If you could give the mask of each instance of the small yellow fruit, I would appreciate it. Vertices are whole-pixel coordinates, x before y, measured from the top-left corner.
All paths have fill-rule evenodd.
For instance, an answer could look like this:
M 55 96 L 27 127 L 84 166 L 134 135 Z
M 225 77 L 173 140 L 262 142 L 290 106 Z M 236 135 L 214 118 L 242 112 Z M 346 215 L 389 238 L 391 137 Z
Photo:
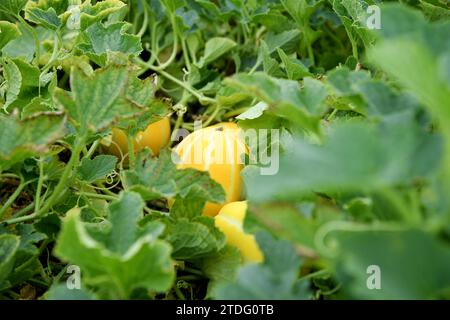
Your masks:
M 242 185 L 240 174 L 243 167 L 242 154 L 248 151 L 240 136 L 240 128 L 234 123 L 219 123 L 219 124 L 196 130 L 183 139 L 177 146 L 174 151 L 180 156 L 180 163 L 176 166 L 180 169 L 187 168 L 192 168 L 203 171 L 208 171 L 212 179 L 221 184 L 226 194 L 226 199 L 224 203 L 220 204 L 207 202 L 202 213 L 209 216 L 215 216 L 224 205 L 231 202 L 240 200 Z
M 149 147 L 152 151 L 154 155 L 159 155 L 160 149 L 167 145 L 170 139 L 171 131 L 169 117 L 164 117 L 164 118 L 149 125 L 147 127 L 144 131 L 139 132 L 134 139 L 134 147 L 135 153 L 145 147 Z M 127 138 L 125 132 L 116 128 L 112 128 L 112 143 L 109 148 L 109 152 L 119 157 L 121 156 L 120 150 L 123 156 L 128 153 L 128 147 Z M 118 149 L 119 146 L 120 152 Z
M 247 201 L 239 201 L 237 202 L 231 202 L 223 207 L 215 218 L 215 226 L 225 234 L 228 244 L 239 248 L 242 257 L 245 262 L 263 262 L 263 255 L 259 248 L 253 235 L 244 233 L 243 225 L 247 208 Z

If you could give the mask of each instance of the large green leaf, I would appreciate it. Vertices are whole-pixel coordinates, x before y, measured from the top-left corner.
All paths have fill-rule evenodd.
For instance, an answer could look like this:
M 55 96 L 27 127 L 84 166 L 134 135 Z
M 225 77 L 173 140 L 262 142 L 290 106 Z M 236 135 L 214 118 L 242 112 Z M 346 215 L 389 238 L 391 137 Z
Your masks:
M 31 278 L 38 273 L 41 267 L 38 257 L 40 252 L 37 246 L 42 240 L 46 239 L 46 235 L 35 230 L 34 226 L 30 224 L 21 224 L 16 227 L 16 234 L 20 242 L 14 257 L 14 266 L 9 275 L 8 280 L 11 285 L 15 286 Z
M 45 298 L 48 300 L 94 300 L 93 295 L 86 291 L 82 288 L 74 290 L 68 289 L 67 284 L 56 284 L 52 285 L 46 294 Z
M 365 115 L 378 117 L 392 115 L 401 112 L 416 111 L 419 107 L 418 101 L 410 94 L 396 90 L 382 81 L 371 78 L 369 73 L 365 71 L 350 71 L 347 67 L 334 69 L 327 74 L 327 82 L 333 89 L 334 97 L 337 97 L 337 101 L 334 105 L 335 108 L 345 110 L 353 110 L 361 113 Z
M 448 293 L 450 288 L 450 247 L 420 230 L 388 231 L 342 231 L 338 230 L 329 234 L 325 241 L 332 241 L 337 244 L 335 260 L 338 274 L 343 283 L 344 292 L 348 294 L 350 298 L 369 299 L 425 299 L 438 298 L 440 294 Z M 380 289 L 369 288 L 370 277 L 373 271 L 368 272 L 369 266 L 376 266 L 379 270 Z
M 0 36 L 1 34 L 0 41 L 0 50 L 10 41 L 20 36 L 20 32 L 18 27 L 14 24 L 10 22 L 6 21 L 0 21 Z
M 14 115 L 8 116 L 0 115 L 0 165 L 3 169 L 7 169 L 12 165 L 33 156 L 43 154 L 47 151 L 49 145 L 64 134 L 64 129 L 65 117 L 60 114 L 42 114 L 31 118 L 27 118 L 21 121 Z
M 278 173 L 272 176 L 259 175 L 259 172 L 250 166 L 244 170 L 244 175 L 249 198 L 256 201 L 268 201 L 272 199 L 291 199 L 312 191 L 323 192 L 336 192 L 367 191 L 409 182 L 414 178 L 426 176 L 434 172 L 440 164 L 442 151 L 441 137 L 427 133 L 412 120 L 410 115 L 401 115 L 377 126 L 359 122 L 338 124 L 330 129 L 328 138 L 323 145 L 314 145 L 298 139 L 291 146 L 291 152 L 281 157 Z
M 244 90 L 256 98 L 265 102 L 269 105 L 270 112 L 278 116 L 286 119 L 307 130 L 315 132 L 319 131 L 319 116 L 324 110 L 323 102 L 326 96 L 326 91 L 324 86 L 320 81 L 305 77 L 303 89 L 297 81 L 273 78 L 260 71 L 252 75 L 244 74 L 239 74 L 225 81 L 230 85 Z
M 16 15 L 21 11 L 27 2 L 27 0 L 2 0 L 0 3 L 0 10 L 9 14 Z
M 35 45 L 32 32 L 29 29 L 22 25 L 19 25 L 18 28 L 21 34 L 12 39 L 2 48 L 2 52 L 3 56 L 6 56 L 11 58 L 15 58 L 19 57 L 22 58 L 28 62 L 32 61 L 35 51 Z
M 193 169 L 185 169 L 177 170 L 172 158 L 177 156 L 169 150 L 165 149 L 160 154 L 158 158 L 151 158 L 146 150 L 140 152 L 137 158 L 137 164 L 135 169 L 125 171 L 124 176 L 124 183 L 133 190 L 138 192 L 147 200 L 159 199 L 164 197 L 169 198 L 180 196 L 176 199 L 189 199 L 188 195 L 195 193 L 197 200 L 202 202 L 201 209 L 205 201 L 222 202 L 225 198 L 223 188 L 216 182 L 210 178 L 208 172 L 204 172 Z M 189 216 L 189 213 L 185 212 L 185 216 Z
M 0 235 L 0 290 L 8 286 L 7 280 L 10 273 L 14 265 L 14 256 L 19 246 L 19 237 L 12 235 L 8 234 Z
M 318 223 L 312 219 L 306 217 L 302 211 L 292 205 L 286 204 L 274 204 L 270 205 L 251 205 L 249 212 L 252 218 L 256 219 L 261 225 L 275 233 L 282 238 L 290 240 L 296 244 L 296 249 L 306 255 L 310 255 L 314 253 L 315 249 L 314 238 Z
M 136 90 L 136 81 L 142 82 L 125 67 L 120 67 L 112 66 L 105 69 L 97 69 L 92 76 L 85 75 L 82 71 L 76 68 L 72 69 L 70 80 L 71 88 L 71 93 L 58 88 L 55 91 L 55 97 L 56 101 L 60 106 L 68 111 L 71 119 L 79 132 L 84 132 L 88 130 L 95 132 L 105 128 L 115 121 L 136 117 L 146 111 L 144 107 L 148 104 L 151 98 L 151 94 L 145 95 L 145 101 L 141 101 L 142 95 L 136 95 L 136 91 L 143 92 L 154 92 L 152 86 L 141 86 Z
M 234 41 L 228 38 L 217 37 L 208 40 L 205 46 L 205 50 L 203 55 L 199 61 L 199 67 L 206 65 L 214 61 L 232 49 L 237 45 Z
M 105 26 L 99 22 L 92 25 L 84 31 L 87 42 L 79 45 L 78 48 L 84 53 L 88 55 L 93 61 L 102 66 L 106 64 L 108 52 L 120 52 L 130 56 L 137 56 L 142 50 L 141 42 L 138 36 L 132 35 L 125 32 L 130 25 L 123 23 L 116 23 Z
M 196 262 L 201 268 L 204 273 L 209 279 L 207 297 L 214 298 L 217 285 L 224 282 L 232 282 L 235 278 L 238 270 L 242 262 L 242 259 L 238 248 L 228 245 L 215 254 L 211 254 L 204 258 L 197 261 Z
M 430 110 L 445 125 L 450 124 L 450 110 L 447 97 L 450 96 L 450 81 L 445 75 L 445 61 L 450 54 L 450 46 L 447 40 L 450 29 L 450 22 L 427 24 L 422 15 L 416 11 L 395 5 L 385 6 L 382 12 L 383 18 L 383 27 L 380 31 L 382 40 L 369 52 L 369 57 L 380 67 L 395 78 L 403 85 L 414 93 Z M 406 56 L 399 52 L 409 52 Z
M 178 260 L 190 260 L 197 259 L 215 254 L 225 246 L 225 237 L 219 230 L 214 227 L 214 220 L 206 217 L 199 217 L 190 221 L 185 218 L 181 218 L 168 225 L 166 240 L 171 243 L 173 250 L 173 257 Z
M 3 105 L 3 111 L 7 111 L 8 107 L 16 100 L 20 92 L 22 81 L 22 77 L 19 69 L 13 61 L 9 59 L 5 59 L 3 62 L 3 67 L 4 71 L 3 74 L 5 78 L 7 86 L 6 91 L 5 103 Z
M 116 165 L 117 161 L 117 157 L 109 155 L 99 155 L 93 159 L 89 159 L 85 158 L 82 160 L 80 165 L 78 169 L 78 173 L 81 179 L 89 183 L 99 179 L 105 178 L 107 175 L 113 171 Z
M 37 24 L 40 24 L 46 28 L 53 30 L 56 30 L 61 27 L 62 23 L 56 12 L 54 8 L 51 7 L 46 10 L 37 7 L 27 8 L 25 17 L 30 21 Z
M 83 2 L 79 7 L 78 14 L 73 15 L 74 20 L 73 24 L 78 27 L 82 30 L 84 30 L 94 23 L 101 21 L 110 15 L 122 9 L 126 4 L 119 0 L 103 0 L 105 1 L 96 2 L 93 6 L 90 1 Z
M 333 8 L 338 15 L 345 28 L 353 46 L 353 52 L 356 57 L 358 57 L 358 45 L 360 41 L 368 48 L 374 43 L 375 39 L 373 35 L 370 31 L 367 24 L 368 22 L 369 14 L 367 9 L 369 5 L 373 5 L 375 1 L 353 0 L 343 0 L 341 1 L 333 0 Z
M 82 280 L 85 284 L 100 285 L 103 296 L 111 298 L 129 298 L 134 289 L 143 288 L 160 292 L 169 289 L 174 279 L 174 270 L 171 258 L 171 247 L 164 241 L 156 239 L 155 234 L 138 232 L 137 218 L 142 216 L 143 202 L 137 193 L 122 193 L 121 198 L 109 206 L 109 219 L 111 226 L 109 233 L 102 237 L 97 236 L 93 237 L 80 218 L 80 209 L 72 209 L 65 218 L 55 251 L 58 256 L 79 266 L 83 272 Z
M 290 244 L 285 241 L 277 241 L 269 235 L 265 233 L 258 233 L 256 236 L 257 241 L 264 255 L 264 262 L 260 264 L 249 264 L 240 268 L 234 282 L 225 281 L 218 284 L 214 292 L 217 299 L 229 299 L 274 300 L 287 300 L 308 299 L 309 292 L 307 288 L 308 282 L 303 282 L 298 280 L 298 274 L 301 261 Z

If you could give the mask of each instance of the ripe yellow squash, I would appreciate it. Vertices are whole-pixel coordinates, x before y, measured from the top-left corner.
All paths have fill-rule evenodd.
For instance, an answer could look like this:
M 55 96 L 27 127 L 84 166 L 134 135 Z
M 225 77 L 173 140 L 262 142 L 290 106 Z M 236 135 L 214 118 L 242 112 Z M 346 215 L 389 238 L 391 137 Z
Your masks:
M 208 171 L 212 179 L 221 184 L 226 194 L 226 198 L 225 202 L 220 204 L 206 202 L 203 212 L 204 215 L 215 216 L 224 205 L 231 202 L 240 200 L 242 188 L 242 182 L 240 173 L 243 166 L 242 155 L 248 151 L 240 135 L 240 128 L 234 123 L 219 123 L 219 124 L 196 130 L 183 139 L 174 150 L 180 156 L 180 163 L 176 166 L 179 168 L 193 168 L 203 171 Z
M 160 120 L 150 124 L 145 130 L 138 133 L 134 139 L 134 147 L 135 153 L 145 147 L 149 147 L 152 151 L 154 155 L 159 155 L 160 149 L 167 145 L 170 139 L 171 134 L 170 121 L 168 117 L 165 117 Z M 124 131 L 117 128 L 112 128 L 112 139 L 113 143 L 109 146 L 109 152 L 119 157 L 120 157 L 121 153 L 124 155 L 128 153 L 128 148 L 127 137 Z
M 247 209 L 247 201 L 239 201 L 226 204 L 215 217 L 215 226 L 225 234 L 228 244 L 236 247 L 239 249 L 244 262 L 259 262 L 263 261 L 263 255 L 253 235 L 244 233 L 243 225 Z

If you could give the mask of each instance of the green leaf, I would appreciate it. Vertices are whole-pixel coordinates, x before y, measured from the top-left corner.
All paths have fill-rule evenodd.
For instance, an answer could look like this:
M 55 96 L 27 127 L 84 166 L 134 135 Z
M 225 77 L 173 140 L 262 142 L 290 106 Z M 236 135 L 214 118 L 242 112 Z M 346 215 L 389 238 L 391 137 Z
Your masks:
M 275 77 L 284 77 L 284 74 L 281 69 L 278 61 L 271 57 L 269 48 L 268 47 L 266 43 L 262 40 L 258 56 L 258 60 L 262 60 L 263 66 L 263 70 L 267 75 Z
M 84 31 L 87 43 L 83 43 L 77 46 L 81 51 L 89 56 L 93 61 L 102 66 L 106 65 L 107 55 L 110 52 L 120 52 L 124 53 L 128 56 L 138 56 L 142 50 L 140 39 L 138 36 L 125 33 L 129 26 L 129 25 L 121 22 L 112 24 L 105 26 L 99 22 L 92 25 Z
M 85 182 L 91 183 L 99 179 L 103 179 L 110 173 L 114 170 L 117 162 L 117 157 L 109 155 L 100 155 L 92 159 L 84 158 L 81 162 L 81 164 L 78 169 L 78 174 L 82 180 L 87 181 Z
M 300 34 L 299 30 L 293 29 L 295 30 L 289 30 L 276 34 L 269 32 L 264 38 L 264 40 L 267 45 L 268 49 L 268 53 L 271 54 L 277 50 L 284 50 L 289 52 L 293 51 L 298 43 L 298 41 Z
M 445 80 L 445 73 L 441 71 L 439 61 L 450 54 L 450 47 L 445 39 L 450 31 L 450 23 L 437 24 L 426 24 L 425 19 L 416 11 L 395 5 L 384 7 L 382 11 L 383 21 L 383 30 L 380 30 L 382 39 L 369 53 L 370 59 L 417 96 L 422 103 L 442 122 L 445 129 L 450 122 L 450 115 L 448 105 L 448 97 L 450 93 L 450 82 Z M 407 56 L 399 54 L 399 52 L 408 52 Z
M 35 255 L 39 253 L 39 251 L 35 244 L 47 238 L 46 235 L 40 232 L 36 231 L 33 225 L 26 224 L 22 224 L 17 226 L 18 235 L 20 236 L 20 244 L 18 250 L 20 253 L 28 255 Z
M 156 239 L 153 235 L 144 233 L 141 237 L 137 232 L 137 228 L 132 223 L 136 221 L 136 215 L 142 216 L 142 200 L 138 200 L 139 196 L 134 193 L 123 193 L 119 201 L 112 204 L 109 209 L 111 225 L 109 236 L 92 238 L 93 230 L 89 232 L 86 224 L 81 221 L 79 208 L 68 212 L 62 227 L 55 250 L 56 255 L 79 266 L 83 273 L 82 280 L 84 284 L 98 286 L 102 289 L 101 293 L 107 298 L 129 298 L 134 289 L 142 288 L 162 292 L 170 288 L 174 279 L 174 270 L 171 258 L 171 247 L 164 241 Z M 131 210 L 133 219 L 126 218 Z M 120 234 L 120 238 L 113 237 Z M 132 242 L 133 236 L 137 238 Z
M 327 241 L 332 241 L 338 245 L 336 249 L 338 253 L 334 259 L 339 277 L 343 282 L 344 291 L 350 298 L 367 299 L 430 299 L 437 298 L 440 293 L 450 289 L 450 275 L 448 271 L 450 267 L 450 250 L 448 246 L 420 230 L 388 231 L 379 231 L 363 231 L 359 232 L 343 231 L 335 231 L 329 235 Z M 372 273 L 368 271 L 369 266 L 379 266 L 381 288 L 369 290 L 367 284 Z
M 234 48 L 237 44 L 232 40 L 228 38 L 219 37 L 215 37 L 210 39 L 206 42 L 203 56 L 200 59 L 198 63 L 199 69 L 206 65 L 214 61 L 226 53 Z
M 20 36 L 20 32 L 18 27 L 14 24 L 7 21 L 0 21 L 0 50 L 9 42 L 14 39 Z
M 40 219 L 38 222 L 34 223 L 34 226 L 37 231 L 44 234 L 49 238 L 51 239 L 55 239 L 59 232 L 60 231 L 61 221 L 57 214 L 50 214 Z
M 178 189 L 178 194 L 182 197 L 187 198 L 187 195 L 193 191 L 200 197 L 206 200 L 218 203 L 225 201 L 225 195 L 223 189 L 220 184 L 211 179 L 208 172 L 187 168 L 185 169 L 177 170 L 176 175 L 176 181 Z
M 438 136 L 427 133 L 414 122 L 411 115 L 402 115 L 377 126 L 357 122 L 337 124 L 330 129 L 328 138 L 322 146 L 314 145 L 298 139 L 291 146 L 292 151 L 281 158 L 278 173 L 272 176 L 262 176 L 250 166 L 244 169 L 243 173 L 247 188 L 249 199 L 265 202 L 271 199 L 291 199 L 312 191 L 321 192 L 336 192 L 367 191 L 403 183 L 409 183 L 413 178 L 430 175 L 439 167 L 442 153 L 442 140 Z M 425 148 L 433 151 L 424 153 Z M 403 134 L 408 131 L 408 135 Z
M 295 81 L 274 78 L 260 72 L 257 72 L 251 75 L 245 74 L 239 74 L 227 79 L 226 82 L 230 85 L 245 91 L 269 105 L 269 111 L 277 116 L 284 118 L 307 130 L 314 132 L 318 132 L 319 116 L 323 111 L 323 102 L 326 96 L 326 92 L 324 86 L 317 80 L 309 79 L 304 81 L 304 88 L 301 89 L 299 83 Z
M 83 288 L 77 289 L 69 289 L 66 284 L 56 284 L 52 285 L 46 294 L 45 299 L 48 300 L 94 300 L 93 295 L 89 292 L 85 291 Z
M 267 110 L 269 106 L 264 102 L 260 102 L 258 103 L 247 110 L 235 118 L 240 120 L 251 119 L 255 119 L 261 116 L 265 110 Z
M 175 202 L 171 208 L 170 212 L 171 216 L 178 217 L 185 217 L 190 218 L 202 215 L 202 210 L 206 202 L 209 201 L 216 203 L 223 203 L 225 200 L 225 194 L 222 186 L 212 179 L 210 177 L 208 172 L 204 172 L 193 169 L 183 169 L 176 172 L 177 195 L 175 198 Z
M 418 103 L 411 94 L 396 91 L 382 81 L 372 79 L 368 73 L 364 71 L 351 71 L 346 67 L 333 70 L 328 73 L 328 83 L 333 87 L 335 96 L 339 98 L 339 104 L 335 105 L 336 109 L 354 110 L 366 115 L 379 116 L 391 115 L 396 113 L 417 110 L 419 107 Z
M 201 193 L 194 189 L 190 189 L 192 190 L 184 197 L 178 196 L 175 197 L 175 201 L 170 208 L 170 215 L 174 217 L 178 217 L 193 218 L 201 215 L 206 201 L 205 197 Z
M 123 255 L 128 251 L 135 241 L 137 237 L 138 231 L 137 221 L 143 217 L 143 209 L 145 205 L 141 197 L 136 193 L 122 193 L 120 199 L 110 204 L 108 208 L 108 215 L 109 221 L 112 225 L 111 230 L 107 239 L 106 246 L 111 251 Z
M 292 80 L 298 80 L 304 77 L 313 75 L 308 71 L 308 68 L 299 60 L 298 59 L 287 56 L 285 52 L 281 49 L 277 47 L 277 51 L 283 63 L 283 66 L 289 79 Z
M 197 259 L 214 254 L 221 250 L 225 245 L 225 237 L 219 230 L 215 228 L 213 219 L 206 217 L 199 217 L 190 221 L 184 218 L 181 218 L 168 225 L 167 230 L 167 235 L 166 240 L 172 245 L 173 249 L 172 258 L 179 260 L 192 260 Z
M 114 121 L 118 120 L 119 118 L 124 120 L 135 117 L 144 112 L 145 109 L 139 103 L 140 101 L 133 101 L 134 91 L 134 76 L 124 67 L 118 67 L 112 66 L 105 69 L 97 69 L 92 76 L 87 76 L 80 70 L 76 68 L 72 69 L 70 79 L 71 89 L 71 93 L 58 88 L 54 92 L 56 101 L 60 106 L 67 110 L 78 131 L 81 132 L 88 130 L 95 132 L 99 131 L 107 127 Z M 148 90 L 154 90 L 150 87 L 143 89 Z
M 0 289 L 8 287 L 8 283 L 7 279 L 13 268 L 14 264 L 14 257 L 17 250 L 19 246 L 19 237 L 9 234 L 2 234 L 0 237 Z
M 450 11 L 448 7 L 448 2 L 447 4 L 447 8 L 444 2 L 440 2 L 436 0 L 419 0 L 421 6 L 424 12 L 432 21 L 437 20 L 442 20 L 449 19 L 450 17 Z
M 171 197 L 176 194 L 177 190 L 175 179 L 176 169 L 171 159 L 171 152 L 168 150 L 162 150 L 158 158 L 151 158 L 147 149 L 139 153 L 136 159 L 136 166 L 135 170 L 126 170 L 124 173 L 124 182 L 127 187 L 135 191 L 140 193 L 145 200 L 152 200 L 164 197 Z
M 35 47 L 33 35 L 25 26 L 19 24 L 20 35 L 15 38 L 11 40 L 2 48 L 2 52 L 3 56 L 6 56 L 12 58 L 22 58 L 29 63 L 33 58 L 35 51 Z
M 60 28 L 62 24 L 61 21 L 56 12 L 55 9 L 51 8 L 51 7 L 46 10 L 41 9 L 36 7 L 32 8 L 27 8 L 25 15 L 26 19 L 34 23 L 39 24 L 48 29 L 52 30 L 56 30 Z
M 6 112 L 8 107 L 16 100 L 20 92 L 22 81 L 22 77 L 19 69 L 13 61 L 9 59 L 5 59 L 2 64 L 4 70 L 3 74 L 7 82 L 6 95 L 6 99 L 2 109 Z
M 15 15 L 19 14 L 27 2 L 27 0 L 2 0 L 0 3 L 0 11 L 13 15 Z
M 88 1 L 83 2 L 79 7 L 78 15 L 73 15 L 73 20 L 72 24 L 82 30 L 86 29 L 91 25 L 102 20 L 112 14 L 122 9 L 126 4 L 119 0 L 103 0 L 105 1 L 97 2 L 93 5 Z
M 8 280 L 11 286 L 15 286 L 24 282 L 31 278 L 39 272 L 41 265 L 38 259 L 39 251 L 37 243 L 47 238 L 46 235 L 36 231 L 33 225 L 29 224 L 21 224 L 16 227 L 16 232 L 19 237 L 20 242 L 14 257 L 14 266 L 8 278 Z
M 225 198 L 223 188 L 216 182 L 210 178 L 208 172 L 204 172 L 193 169 L 187 169 L 177 170 L 172 158 L 177 156 L 169 150 L 164 148 L 161 152 L 158 158 L 152 158 L 148 156 L 148 151 L 140 152 L 136 160 L 136 169 L 124 171 L 124 183 L 131 189 L 140 193 L 145 200 L 151 200 L 163 198 L 171 198 L 177 195 L 182 198 L 189 199 L 188 194 L 195 194 L 197 199 L 204 201 L 223 202 Z
M 309 59 L 313 62 L 314 56 L 312 49 L 312 44 L 316 41 L 320 34 L 320 31 L 316 31 L 311 27 L 312 25 L 310 22 L 311 17 L 322 3 L 322 0 L 315 0 L 311 1 L 303 0 L 282 0 L 281 3 L 285 9 L 294 20 L 296 22 L 297 26 L 302 33 L 302 38 L 301 47 L 303 54 L 307 54 Z
M 25 87 L 39 87 L 40 85 L 40 72 L 39 68 L 25 61 L 20 58 L 16 58 L 12 60 L 19 70 L 21 75 L 21 90 L 25 89 Z
M 231 282 L 235 279 L 238 269 L 241 264 L 241 256 L 238 248 L 231 246 L 225 246 L 224 248 L 215 254 L 209 256 L 197 262 L 200 265 L 203 272 L 209 279 L 207 295 L 207 298 L 214 298 L 216 295 L 215 291 L 217 286 L 224 282 Z
M 25 8 L 25 13 L 30 10 L 35 9 L 39 9 L 43 11 L 46 11 L 51 8 L 55 11 L 58 16 L 63 16 L 67 15 L 66 9 L 67 10 L 68 10 L 70 6 L 76 6 L 77 0 L 74 1 L 70 0 L 40 0 L 36 2 L 32 1 L 28 1 Z
M 161 2 L 164 6 L 171 14 L 175 13 L 175 11 L 185 5 L 185 0 L 162 0 Z
M 361 41 L 367 49 L 375 42 L 375 38 L 368 28 L 366 24 L 368 17 L 367 7 L 368 5 L 367 1 L 351 0 L 339 0 L 341 1 L 333 0 L 333 8 L 341 20 L 345 28 L 351 42 L 353 50 L 353 55 L 358 59 L 358 45 Z M 381 13 L 383 26 L 384 28 L 384 18 Z
M 61 114 L 44 114 L 19 121 L 15 115 L 10 116 L 0 115 L 0 154 L 1 166 L 3 170 L 8 168 L 15 163 L 20 162 L 30 157 L 47 153 L 49 143 L 50 144 L 63 135 L 65 119 Z
M 234 282 L 223 282 L 218 285 L 215 291 L 215 298 L 225 300 L 232 299 L 243 300 L 287 300 L 308 299 L 309 295 L 308 288 L 308 282 L 302 282 L 298 280 L 298 274 L 301 262 L 294 249 L 287 241 L 279 241 L 275 240 L 269 235 L 265 233 L 258 233 L 256 237 L 258 244 L 263 252 L 264 256 L 264 262 L 260 264 L 249 264 L 240 268 Z
M 327 79 L 328 83 L 332 85 L 335 89 L 337 95 L 342 97 L 343 96 L 351 96 L 359 93 L 356 86 L 360 83 L 369 81 L 371 79 L 369 73 L 365 71 L 350 71 L 348 68 L 344 67 L 342 68 L 337 68 L 331 71 L 327 75 Z
M 317 223 L 314 220 L 306 218 L 302 211 L 289 204 L 256 205 L 256 204 L 251 206 L 249 211 L 252 217 L 256 218 L 259 223 L 267 229 L 272 231 L 281 237 L 289 240 L 296 244 L 296 248 L 298 252 L 302 252 L 305 256 L 314 254 L 315 249 L 314 238 L 317 227 Z

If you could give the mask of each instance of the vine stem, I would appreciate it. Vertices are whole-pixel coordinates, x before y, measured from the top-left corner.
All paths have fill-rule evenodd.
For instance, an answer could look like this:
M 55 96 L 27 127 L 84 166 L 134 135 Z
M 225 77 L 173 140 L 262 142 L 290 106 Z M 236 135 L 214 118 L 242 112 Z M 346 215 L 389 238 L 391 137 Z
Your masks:
M 29 215 L 15 218 L 11 219 L 5 221 L 6 224 L 12 224 L 32 220 L 36 218 L 45 214 L 56 203 L 65 187 L 65 185 L 76 162 L 84 145 L 85 135 L 81 135 L 78 139 L 72 151 L 72 153 L 68 163 L 67 163 L 59 181 L 50 197 L 46 201 L 44 205 L 40 210 L 33 213 Z
M 144 8 L 144 19 L 141 27 L 138 33 L 137 32 L 137 36 L 142 37 L 145 32 L 147 28 L 148 22 L 148 13 L 146 5 L 146 2 L 143 0 L 141 0 L 141 3 Z
M 175 292 L 179 299 L 182 300 L 186 300 L 185 296 L 184 295 L 178 287 L 176 283 L 174 286 L 174 288 Z
M 308 274 L 299 278 L 299 280 L 304 280 L 312 278 L 319 276 L 327 275 L 330 274 L 330 271 L 326 269 L 324 269 L 314 272 Z
M 158 73 L 164 77 L 180 86 L 197 98 L 201 104 L 209 104 L 216 103 L 216 99 L 210 98 L 203 95 L 198 92 L 187 83 L 184 82 L 178 79 L 167 72 L 146 62 L 139 59 L 135 59 L 134 61 L 142 66 L 143 66 L 149 69 Z
M 190 94 L 185 90 L 184 89 L 183 94 L 181 100 L 172 108 L 176 111 L 177 117 L 174 127 L 172 131 L 175 135 L 177 131 L 183 124 L 183 115 L 185 114 L 186 110 L 185 104 L 187 103 L 190 97 Z M 170 146 L 171 146 L 177 141 L 175 141 L 171 139 Z
M 107 200 L 111 200 L 113 201 L 118 199 L 118 197 L 116 196 L 101 194 L 95 193 L 79 192 L 81 193 L 77 193 L 77 194 L 86 196 L 87 198 L 91 198 Z
M 225 118 L 229 118 L 237 116 L 245 112 L 250 108 L 248 107 L 244 107 L 237 109 L 229 111 L 230 112 L 225 113 L 223 117 Z
M 2 219 L 7 210 L 14 202 L 20 194 L 25 187 L 27 185 L 33 181 L 35 180 L 31 180 L 26 182 L 23 181 L 23 178 L 21 178 L 21 182 L 14 192 L 8 199 L 4 205 L 0 208 L 0 219 Z
M 128 152 L 129 167 L 131 170 L 134 169 L 135 165 L 135 161 L 134 146 L 134 137 L 129 133 L 131 132 L 127 132 L 127 136 Z
M 156 34 L 157 28 L 157 23 L 152 19 L 150 31 L 151 35 L 151 56 L 149 62 L 150 65 L 152 65 L 156 60 L 158 54 L 159 48 L 157 48 Z
M 18 217 L 22 216 L 32 210 L 35 206 L 35 202 L 32 202 L 32 203 L 14 213 L 14 216 L 12 217 Z
M 11 173 L 2 173 L 4 174 L 0 174 L 0 178 L 6 178 L 17 179 L 21 179 L 21 177 L 15 174 Z
M 93 154 L 98 146 L 100 142 L 100 139 L 96 139 L 98 140 L 95 140 L 89 149 L 85 156 L 85 158 L 88 158 L 89 159 Z
M 39 178 L 37 187 L 36 191 L 35 200 L 35 211 L 39 211 L 40 205 L 41 193 L 44 180 L 45 179 L 44 172 L 43 158 L 40 158 L 38 161 L 39 173 Z
M 154 66 L 155 69 L 162 70 L 166 69 L 170 64 L 172 64 L 176 57 L 176 55 L 178 51 L 178 39 L 176 29 L 176 23 L 174 18 L 172 16 L 171 21 L 173 30 L 174 42 L 171 55 L 166 61 L 161 64 L 157 66 Z
M 206 127 L 214 120 L 218 113 L 220 109 L 221 109 L 219 104 L 216 104 L 216 106 L 213 112 L 205 122 L 203 125 L 205 127 Z

